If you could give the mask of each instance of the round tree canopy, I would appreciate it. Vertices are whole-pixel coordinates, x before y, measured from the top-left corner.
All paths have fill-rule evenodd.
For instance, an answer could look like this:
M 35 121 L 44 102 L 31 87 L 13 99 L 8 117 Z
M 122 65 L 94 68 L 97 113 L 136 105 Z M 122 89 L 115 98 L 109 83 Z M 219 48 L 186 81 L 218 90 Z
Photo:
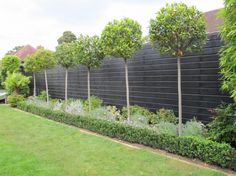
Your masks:
M 75 66 L 73 65 L 77 65 L 76 64 L 74 56 L 74 44 L 73 42 L 71 43 L 64 43 L 58 46 L 57 47 L 56 49 L 55 56 L 57 64 L 58 64 L 65 68 L 69 68 Z
M 34 53 L 35 60 L 36 59 L 38 62 L 39 60 L 40 66 L 43 69 L 49 69 L 54 67 L 55 65 L 54 53 L 52 51 L 42 48 L 38 50 Z
M 11 55 L 6 55 L 6 56 L 2 58 L 1 63 L 1 69 L 2 71 L 8 73 L 6 72 L 12 73 L 19 70 L 20 66 L 20 60 L 17 56 Z
M 37 60 L 37 59 L 34 54 L 33 55 L 27 56 L 24 64 L 25 71 L 31 73 L 35 73 L 41 71 L 42 68 L 41 67 L 40 60 Z
M 65 43 L 70 43 L 76 40 L 76 35 L 74 34 L 70 31 L 66 31 L 62 33 L 64 34 L 57 40 L 59 45 Z
M 104 56 L 103 52 L 102 52 L 100 40 L 98 36 L 91 36 L 91 37 L 87 35 L 86 36 L 80 35 L 80 36 L 76 42 L 75 43 L 75 52 L 78 63 L 83 65 L 89 68 L 96 67 L 98 67 L 101 63 Z
M 141 48 L 142 44 L 142 36 L 141 25 L 137 22 L 129 18 L 124 18 L 120 20 L 114 20 L 108 23 L 102 32 L 101 39 L 102 48 L 105 54 L 110 56 L 119 57 L 126 59 L 132 58 L 133 56 L 137 51 L 137 50 Z
M 206 37 L 205 21 L 203 14 L 194 7 L 189 7 L 183 3 L 174 3 L 172 4 L 168 4 L 158 12 L 155 18 L 150 20 L 150 39 L 153 45 L 158 48 L 161 54 L 172 54 L 170 55 L 181 57 L 187 52 L 191 52 L 196 51 L 201 49 L 205 43 Z

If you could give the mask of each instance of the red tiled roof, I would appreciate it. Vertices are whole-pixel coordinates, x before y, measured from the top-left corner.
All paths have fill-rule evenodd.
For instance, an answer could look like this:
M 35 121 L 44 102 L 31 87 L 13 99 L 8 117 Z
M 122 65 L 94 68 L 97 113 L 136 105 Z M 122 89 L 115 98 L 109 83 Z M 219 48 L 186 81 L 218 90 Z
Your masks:
M 29 45 L 27 45 L 23 47 L 14 53 L 14 55 L 18 56 L 21 60 L 23 63 L 24 60 L 27 56 L 32 54 L 36 52 L 36 49 L 33 47 Z
M 223 23 L 223 19 L 221 18 L 220 18 L 218 14 L 221 9 L 218 9 L 210 11 L 204 13 L 206 22 L 206 29 L 208 33 L 214 32 L 218 32 L 219 30 L 219 26 Z

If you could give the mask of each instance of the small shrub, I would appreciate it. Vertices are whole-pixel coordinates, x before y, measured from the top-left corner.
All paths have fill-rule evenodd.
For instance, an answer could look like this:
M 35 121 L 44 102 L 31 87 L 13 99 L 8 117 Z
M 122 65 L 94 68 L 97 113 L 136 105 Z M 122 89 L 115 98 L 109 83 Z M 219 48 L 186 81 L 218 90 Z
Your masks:
M 197 122 L 195 118 L 194 120 L 187 121 L 183 128 L 182 134 L 185 136 L 200 136 L 198 137 L 204 136 L 206 130 L 205 129 L 205 125 L 202 123 L 198 121 Z
M 72 114 L 78 114 L 83 115 L 84 113 L 83 106 L 83 102 L 79 100 L 73 100 L 69 99 L 64 107 L 64 111 Z
M 153 113 L 148 110 L 147 108 L 136 105 L 132 106 L 130 106 L 131 121 L 132 120 L 134 121 L 138 119 L 144 119 L 140 121 L 145 121 L 145 123 L 147 122 L 149 123 L 151 118 L 152 118 Z M 122 110 L 122 115 L 126 120 L 127 118 L 127 107 L 123 107 Z
M 44 89 L 43 92 L 42 90 L 38 96 L 38 99 L 41 100 L 46 101 L 47 99 L 47 93 Z
M 9 103 L 11 107 L 17 107 L 17 104 L 20 102 L 24 101 L 24 96 L 19 94 L 15 92 L 12 93 L 12 94 L 7 97 L 7 103 Z
M 162 122 L 157 123 L 159 124 L 154 125 L 154 129 L 156 130 L 161 134 L 177 135 L 177 128 L 176 124 L 168 122 L 160 121 Z
M 52 104 L 52 109 L 55 111 L 63 111 L 64 107 L 64 103 L 63 102 L 59 100 L 56 100 L 52 102 L 53 101 L 51 101 L 53 105 Z
M 1 60 L 0 62 L 0 89 L 3 89 L 3 81 L 4 83 L 3 79 L 3 75 L 1 73 L 2 72 L 1 69 Z
M 110 117 L 108 117 L 108 110 L 104 107 L 99 107 L 94 109 L 90 112 L 89 116 L 93 118 L 96 118 L 99 119 L 97 118 L 102 119 L 110 119 Z
M 236 147 L 236 103 L 232 104 L 230 104 L 228 105 L 224 104 L 215 109 L 214 113 L 214 120 L 208 125 L 209 131 L 209 138 L 212 140 L 219 142 L 223 142 L 231 144 L 231 146 Z
M 91 113 L 87 115 L 93 118 L 105 119 L 108 120 L 115 121 L 119 121 L 121 118 L 120 111 L 114 106 L 108 106 L 106 107 L 103 106 L 99 107 L 91 111 Z
M 24 96 L 25 96 L 29 93 L 29 89 L 30 77 L 27 77 L 20 73 L 13 73 L 8 75 L 5 82 L 4 83 L 6 89 L 9 95 L 13 93 L 14 92 L 18 93 L 16 94 L 20 94 Z
M 93 110 L 97 108 L 102 106 L 103 101 L 98 97 L 95 96 L 91 96 L 90 98 L 91 106 L 91 110 Z M 89 100 L 87 100 L 89 99 L 85 100 L 83 104 L 85 111 L 87 111 L 88 113 L 89 109 Z
M 155 124 L 159 122 L 163 122 L 176 123 L 177 118 L 176 117 L 173 110 L 162 108 L 156 111 L 156 116 L 153 117 L 156 117 L 152 119 L 152 124 Z
M 123 118 L 119 109 L 115 106 L 107 106 L 107 109 L 109 113 L 110 111 L 111 118 L 116 120 L 119 121 L 122 119 L 123 119 Z
M 132 121 L 136 124 L 138 124 L 142 126 L 147 126 L 149 123 L 149 119 L 145 116 L 139 114 L 135 114 L 131 116 L 131 121 Z

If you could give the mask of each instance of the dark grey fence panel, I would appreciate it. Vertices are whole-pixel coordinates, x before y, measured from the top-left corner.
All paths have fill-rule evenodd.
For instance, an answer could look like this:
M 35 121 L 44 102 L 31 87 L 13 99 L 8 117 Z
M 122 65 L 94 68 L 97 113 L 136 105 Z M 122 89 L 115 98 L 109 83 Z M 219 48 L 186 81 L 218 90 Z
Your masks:
M 214 108 L 222 102 L 231 102 L 229 96 L 220 92 L 219 60 L 218 54 L 220 47 L 220 40 L 217 33 L 208 35 L 208 40 L 202 52 L 187 55 L 182 58 L 182 80 L 183 102 L 183 116 L 185 120 L 195 117 L 204 122 L 208 122 L 210 118 L 209 108 Z M 156 51 L 152 49 L 150 45 L 145 44 L 133 59 L 128 61 L 129 69 L 130 97 L 131 105 L 135 104 L 146 107 L 153 111 L 162 107 L 173 109 L 177 113 L 178 108 L 177 89 L 177 68 L 176 59 L 168 56 L 162 56 Z M 101 67 L 92 70 L 91 77 L 91 93 L 102 98 L 105 104 L 111 104 L 119 107 L 124 106 L 126 102 L 125 95 L 125 84 L 124 63 L 122 59 L 116 59 L 105 59 Z M 69 70 L 68 93 L 68 97 L 79 98 L 87 98 L 87 71 L 85 67 L 80 66 Z M 64 80 L 65 69 L 58 67 L 48 71 L 49 85 L 49 93 L 53 98 L 64 98 Z M 38 92 L 45 87 L 43 74 L 41 72 L 37 77 Z

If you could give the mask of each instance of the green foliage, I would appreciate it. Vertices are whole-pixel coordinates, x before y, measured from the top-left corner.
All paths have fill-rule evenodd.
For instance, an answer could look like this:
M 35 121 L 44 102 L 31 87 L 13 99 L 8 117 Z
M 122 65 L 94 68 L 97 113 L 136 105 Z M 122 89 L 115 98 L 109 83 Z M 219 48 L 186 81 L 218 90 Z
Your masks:
M 222 14 L 224 21 L 223 25 L 221 28 L 221 37 L 224 42 L 224 46 L 221 50 L 220 57 L 220 65 L 223 83 L 221 88 L 224 90 L 229 91 L 229 94 L 230 92 L 232 99 L 233 97 L 236 102 L 236 47 L 235 43 L 236 39 L 236 26 L 235 28 L 236 20 L 236 16 L 235 18 L 236 10 L 236 1 L 234 0 L 224 0 L 225 6 L 223 10 Z
M 156 111 L 156 115 L 154 119 L 152 119 L 152 123 L 155 124 L 159 122 L 167 122 L 174 123 L 175 125 L 177 118 L 174 113 L 174 111 L 169 109 L 162 108 Z
M 35 73 L 40 72 L 42 68 L 41 69 L 41 64 L 39 59 L 33 54 L 33 55 L 26 56 L 28 57 L 25 59 L 24 67 L 25 71 L 31 73 Z
M 3 89 L 3 82 L 1 74 L 0 75 L 0 89 Z M 0 71 L 1 73 L 1 69 Z
M 54 67 L 56 63 L 54 57 L 54 53 L 52 51 L 42 48 L 38 49 L 34 54 L 35 60 L 39 61 L 40 67 L 43 70 L 49 69 Z
M 19 94 L 26 96 L 29 92 L 29 89 L 30 77 L 24 76 L 23 74 L 19 73 L 11 73 L 13 74 L 9 74 L 5 82 L 4 83 L 6 90 L 9 95 L 13 93 L 13 92 L 17 92 L 15 93 Z
M 220 142 L 225 142 L 231 144 L 231 146 L 232 146 L 236 147 L 236 103 L 227 105 L 224 104 L 215 109 L 215 111 L 214 120 L 208 125 L 209 129 L 209 138 L 215 141 Z
M 1 67 L 3 71 L 11 73 L 18 71 L 19 71 L 20 63 L 20 59 L 16 56 L 10 55 L 6 55 L 8 56 L 3 57 L 1 63 Z
M 142 40 L 143 43 L 149 43 L 150 42 L 150 38 L 149 35 L 147 35 L 143 37 Z
M 176 136 L 165 134 L 160 134 L 150 129 L 138 128 L 128 125 L 117 122 L 115 122 L 87 117 L 78 116 L 63 112 L 50 110 L 52 109 L 38 107 L 22 102 L 17 106 L 22 110 L 26 111 L 60 122 L 78 127 L 87 129 L 110 137 L 119 139 L 124 140 L 130 142 L 142 144 L 148 146 L 165 150 L 169 152 L 192 158 L 196 158 L 211 164 L 215 164 L 224 167 L 236 170 L 236 150 L 228 145 L 226 144 L 222 144 L 208 140 L 196 137 Z
M 106 108 L 109 113 L 110 111 L 110 115 L 111 114 L 113 118 L 111 118 L 118 121 L 122 119 L 121 113 L 119 109 L 115 106 L 107 106 Z
M 11 106 L 12 107 L 17 107 L 17 104 L 20 102 L 24 101 L 24 96 L 19 94 L 15 92 L 12 93 L 12 94 L 7 97 L 7 104 L 8 102 Z
M 190 52 L 200 50 L 204 44 L 206 39 L 205 24 L 204 15 L 194 7 L 189 7 L 183 3 L 174 3 L 172 4 L 168 4 L 158 12 L 155 18 L 150 20 L 150 39 L 155 48 L 158 44 L 158 48 L 161 54 L 170 54 L 174 56 L 183 56 L 186 52 Z
M 144 117 L 148 120 L 148 124 L 156 124 L 162 122 L 168 122 L 173 123 L 175 124 L 177 119 L 173 111 L 173 110 L 166 109 L 162 108 L 157 111 L 154 113 L 148 110 L 147 108 L 136 105 L 132 106 L 130 106 L 131 119 L 133 115 L 133 117 L 134 119 L 135 115 L 140 115 Z M 127 118 L 127 107 L 123 107 L 122 109 L 122 113 L 123 117 Z
M 107 107 L 99 107 L 97 108 L 92 110 L 89 114 L 90 117 L 95 118 L 99 118 L 104 119 L 111 120 L 112 117 L 110 116 L 113 114 L 109 113 L 109 111 L 105 108 Z
M 15 46 L 13 49 L 8 51 L 5 55 L 14 55 L 15 53 L 16 52 L 20 49 L 24 47 L 25 46 Z
M 2 64 L 1 63 L 2 61 L 0 59 L 0 90 L 3 86 L 3 82 L 5 81 L 3 81 L 2 70 Z
M 74 34 L 70 31 L 67 31 L 63 32 L 63 34 L 57 41 L 59 45 L 65 43 L 70 43 L 76 40 L 76 38 L 75 34 Z
M 40 100 L 46 101 L 47 99 L 47 93 L 44 89 L 43 92 L 42 90 L 37 98 Z M 50 97 L 50 96 L 49 95 L 49 97 Z
M 91 37 L 87 35 L 86 36 L 80 35 L 80 36 L 76 42 L 75 43 L 75 53 L 77 60 L 78 63 L 83 65 L 87 67 L 88 68 L 98 67 L 101 63 L 103 58 L 104 58 L 104 55 L 101 49 L 101 47 L 100 40 L 98 36 L 93 36 Z
M 133 117 L 134 119 L 136 115 L 137 118 L 137 115 L 140 115 L 146 118 L 149 124 L 149 121 L 153 118 L 154 114 L 147 109 L 147 108 L 136 105 L 132 106 L 130 106 L 130 111 L 131 117 L 134 121 Z M 128 112 L 127 107 L 123 107 L 122 109 L 122 113 L 123 117 L 127 118 L 128 114 L 127 114 Z
M 176 124 L 168 122 L 162 121 L 160 122 L 154 126 L 155 130 L 156 128 L 157 130 L 160 134 L 162 134 L 177 135 L 177 128 Z
M 190 121 L 187 121 L 183 128 L 183 132 L 182 132 L 184 136 L 197 136 L 202 137 L 204 136 L 206 132 L 205 125 L 199 121 L 197 121 L 194 119 Z
M 131 125 L 139 127 L 144 127 L 142 128 L 148 127 L 149 121 L 149 119 L 147 117 L 140 114 L 134 114 L 130 116 L 130 120 L 129 121 L 127 117 L 127 120 L 124 121 L 124 123 L 127 123 Z
M 3 83 L 6 80 L 7 74 L 12 74 L 14 72 L 18 72 L 20 68 L 20 59 L 16 56 L 10 55 L 6 55 L 8 56 L 3 57 L 1 61 L 1 78 Z
M 141 48 L 142 44 L 142 36 L 141 25 L 137 22 L 131 19 L 127 18 L 124 18 L 120 20 L 114 20 L 108 23 L 102 32 L 101 37 L 101 42 L 102 48 L 105 54 L 110 56 L 119 57 L 126 59 L 130 59 L 137 51 L 137 50 Z
M 93 110 L 97 108 L 101 107 L 103 102 L 101 98 L 100 100 L 100 98 L 95 96 L 91 96 L 90 99 L 91 106 L 91 110 Z M 89 99 L 88 99 L 84 101 L 83 106 L 86 111 L 89 111 Z
M 67 69 L 76 65 L 76 61 L 74 55 L 74 47 L 73 43 L 62 43 L 61 45 L 57 46 L 55 54 L 55 58 L 57 63 L 58 64 L 65 68 L 67 68 Z
M 87 114 L 92 118 L 96 118 L 103 119 L 111 121 L 118 121 L 122 119 L 120 112 L 120 110 L 119 110 L 114 106 L 100 106 L 94 109 L 89 113 Z

